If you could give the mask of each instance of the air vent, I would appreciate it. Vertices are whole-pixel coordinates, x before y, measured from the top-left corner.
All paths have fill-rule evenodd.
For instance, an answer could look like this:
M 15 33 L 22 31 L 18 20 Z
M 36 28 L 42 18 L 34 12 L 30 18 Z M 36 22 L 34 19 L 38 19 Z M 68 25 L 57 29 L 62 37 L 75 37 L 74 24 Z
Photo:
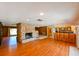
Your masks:
M 44 21 L 41 19 L 37 19 L 37 21 Z

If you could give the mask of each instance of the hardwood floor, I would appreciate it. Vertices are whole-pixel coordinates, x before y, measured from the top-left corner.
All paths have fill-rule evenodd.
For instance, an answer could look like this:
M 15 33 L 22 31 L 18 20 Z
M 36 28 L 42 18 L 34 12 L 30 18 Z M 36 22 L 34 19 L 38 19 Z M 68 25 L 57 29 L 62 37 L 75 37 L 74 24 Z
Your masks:
M 33 41 L 23 44 L 18 44 L 16 43 L 16 39 L 14 38 L 6 38 L 8 39 L 4 39 L 5 43 L 5 45 L 3 41 L 3 44 L 0 48 L 0 56 L 68 56 L 69 52 L 68 54 L 69 50 L 69 46 L 72 45 L 73 47 L 73 44 L 64 42 L 62 41 L 57 41 L 53 39 L 49 38 L 39 40 Z M 10 45 L 11 42 L 15 42 L 11 44 Z M 13 40 L 13 41 L 10 40 L 14 39 Z M 8 43 L 7 44 L 7 42 L 8 42 Z

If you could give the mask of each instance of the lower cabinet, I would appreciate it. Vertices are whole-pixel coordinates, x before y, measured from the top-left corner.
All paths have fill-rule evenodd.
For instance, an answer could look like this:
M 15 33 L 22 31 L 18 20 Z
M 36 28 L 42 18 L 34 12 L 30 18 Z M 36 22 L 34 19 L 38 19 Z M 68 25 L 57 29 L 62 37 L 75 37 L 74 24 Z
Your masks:
M 54 38 L 56 39 L 54 40 L 59 40 L 67 42 L 75 43 L 76 41 L 76 34 L 70 33 L 55 33 Z
M 69 40 L 68 38 L 69 42 L 71 42 L 75 43 L 76 41 L 76 34 L 69 34 L 69 38 L 68 36 Z

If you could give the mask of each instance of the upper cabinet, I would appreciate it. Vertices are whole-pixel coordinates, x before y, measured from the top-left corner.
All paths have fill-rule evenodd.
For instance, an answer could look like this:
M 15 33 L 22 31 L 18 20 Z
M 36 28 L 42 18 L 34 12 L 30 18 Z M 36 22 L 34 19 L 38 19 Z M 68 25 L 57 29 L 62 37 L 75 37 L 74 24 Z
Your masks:
M 60 27 L 56 27 L 55 30 L 57 32 L 69 33 L 74 33 L 75 31 L 75 27 L 73 26 L 58 26 Z

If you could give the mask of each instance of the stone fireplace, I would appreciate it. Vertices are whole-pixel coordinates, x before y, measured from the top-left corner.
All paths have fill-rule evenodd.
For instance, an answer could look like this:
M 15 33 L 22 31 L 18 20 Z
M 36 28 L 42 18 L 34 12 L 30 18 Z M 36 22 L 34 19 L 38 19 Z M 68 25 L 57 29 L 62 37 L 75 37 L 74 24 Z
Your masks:
M 21 23 L 20 26 L 20 32 L 18 32 L 22 34 L 19 36 L 23 44 L 24 43 L 31 41 L 44 38 L 44 36 L 40 36 L 38 31 L 36 29 L 35 31 L 35 26 L 28 24 Z M 43 38 L 41 38 L 41 37 L 42 37 Z

